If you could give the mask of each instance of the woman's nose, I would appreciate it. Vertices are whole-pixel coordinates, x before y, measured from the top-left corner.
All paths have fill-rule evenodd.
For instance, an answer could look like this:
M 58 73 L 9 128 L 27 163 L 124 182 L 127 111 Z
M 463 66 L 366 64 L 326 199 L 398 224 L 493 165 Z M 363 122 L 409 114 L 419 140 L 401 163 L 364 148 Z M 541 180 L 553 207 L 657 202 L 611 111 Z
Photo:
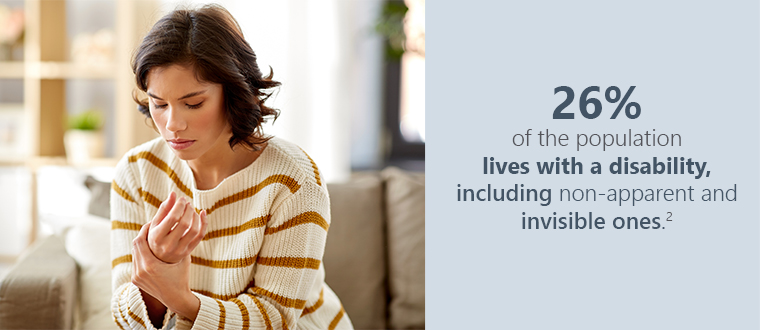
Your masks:
M 175 132 L 184 130 L 187 126 L 186 122 L 180 113 L 176 110 L 169 106 L 169 110 L 167 112 L 167 116 L 166 129 L 170 131 Z

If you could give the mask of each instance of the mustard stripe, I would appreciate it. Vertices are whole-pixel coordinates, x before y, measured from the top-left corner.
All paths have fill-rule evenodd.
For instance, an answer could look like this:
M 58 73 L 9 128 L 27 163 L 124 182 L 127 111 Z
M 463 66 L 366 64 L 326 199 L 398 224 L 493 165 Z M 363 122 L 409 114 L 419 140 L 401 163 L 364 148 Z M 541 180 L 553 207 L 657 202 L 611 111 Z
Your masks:
M 158 209 L 159 208 L 162 201 L 155 196 L 146 191 L 144 191 L 140 188 L 138 188 L 138 191 L 143 200 L 152 205 L 156 208 Z
M 125 222 L 114 220 L 112 221 L 111 222 L 112 228 L 110 229 L 114 230 L 121 229 L 130 230 L 134 230 L 138 231 L 142 228 L 141 224 Z
M 147 328 L 144 322 L 139 316 L 135 314 L 130 310 L 129 311 L 129 306 L 127 306 L 128 315 L 134 320 L 144 327 L 145 328 L 147 329 Z
M 255 281 L 253 279 L 249 285 L 249 286 L 258 293 L 264 296 L 271 298 L 286 307 L 297 308 L 301 308 L 305 305 L 305 301 L 302 300 L 292 299 L 280 296 L 267 291 L 261 288 L 257 288 L 251 287 Z M 226 301 L 230 301 L 234 298 L 244 294 L 251 296 L 251 294 L 244 291 L 240 293 L 234 294 L 229 294 L 225 295 L 219 294 L 209 291 L 192 289 L 192 291 L 202 295 L 207 296 L 211 298 Z M 322 291 L 320 294 L 320 300 L 322 295 Z M 318 308 L 318 306 L 315 306 L 314 309 Z M 321 305 L 321 302 L 318 303 Z
M 271 184 L 278 183 L 282 184 L 288 187 L 293 194 L 300 189 L 300 185 L 291 177 L 284 175 L 273 175 L 268 177 L 261 182 L 254 186 L 224 198 L 218 201 L 210 208 L 206 210 L 208 215 L 217 209 L 221 207 L 253 196 L 267 186 Z M 200 213 L 201 210 L 196 210 Z
M 138 159 L 144 159 L 150 162 L 159 169 L 166 173 L 182 192 L 189 197 L 193 198 L 192 192 L 179 178 L 175 171 L 170 168 L 165 162 L 150 152 L 144 151 L 132 156 L 128 158 L 129 162 L 137 162 Z
M 124 329 L 120 322 L 117 320 L 116 315 L 112 310 L 113 321 L 116 323 L 121 330 L 125 330 Z
M 216 299 L 227 301 L 231 300 L 231 299 L 241 295 L 245 293 L 245 289 L 241 292 L 236 294 L 232 294 L 224 295 L 214 293 L 210 291 L 200 290 L 191 290 L 193 291 L 200 294 Z M 255 278 L 252 278 L 250 282 L 247 286 L 246 288 L 254 286 Z
M 112 264 L 112 269 L 116 267 L 118 265 L 124 263 L 132 262 L 132 255 L 130 254 L 131 255 L 126 255 L 113 259 Z
M 302 269 L 307 268 L 314 269 L 318 269 L 320 265 L 321 261 L 317 259 L 310 258 L 290 257 L 259 257 L 256 262 L 261 265 L 280 267 L 284 267 Z
M 121 317 L 124 322 L 129 328 L 129 323 L 125 316 L 124 315 L 121 309 L 121 303 L 120 305 L 121 299 L 121 298 L 128 287 L 129 286 L 125 286 L 119 294 L 117 298 L 117 308 Z
M 191 256 L 191 262 L 194 264 L 214 268 L 238 268 L 247 267 L 253 265 L 256 261 L 256 256 L 237 259 L 225 260 L 209 260 L 194 256 Z
M 262 288 L 258 287 L 253 287 L 249 289 L 257 294 L 267 297 L 275 301 L 282 306 L 290 308 L 303 309 L 305 305 L 305 300 L 295 299 L 284 297 L 268 291 Z
M 223 300 L 227 301 L 239 295 L 239 294 L 222 295 L 214 293 L 209 291 L 201 290 L 191 290 L 195 292 L 214 299 Z
M 267 313 L 265 308 L 258 298 L 252 295 L 249 295 L 253 300 L 258 308 L 264 320 L 266 327 L 267 330 L 273 330 L 272 325 L 269 317 Z
M 239 234 L 249 229 L 261 227 L 265 226 L 271 217 L 271 215 L 266 215 L 268 216 L 259 217 L 251 220 L 241 225 L 233 227 L 225 228 L 209 232 L 204 236 L 203 241 L 207 240 L 220 237 L 227 236 L 231 236 Z
M 320 186 L 321 186 L 321 182 L 319 172 L 316 164 L 310 156 L 302 149 L 301 149 L 307 157 L 311 163 L 315 175 L 316 183 Z
M 315 311 L 322 306 L 323 302 L 324 302 L 323 298 L 324 290 L 322 289 L 319 294 L 319 298 L 315 304 L 311 306 L 305 308 L 302 313 L 301 316 L 302 317 L 311 313 Z
M 280 225 L 276 227 L 270 227 L 265 230 L 265 235 L 273 234 L 274 233 L 294 227 L 299 225 L 309 223 L 313 223 L 318 225 L 327 231 L 329 227 L 329 225 L 325 219 L 317 212 L 310 211 L 298 215 Z
M 225 321 L 226 315 L 226 311 L 224 306 L 222 302 L 218 300 L 216 300 L 220 310 L 219 321 L 218 329 L 224 329 L 225 327 L 226 319 Z
M 328 330 L 334 330 L 339 322 L 343 316 L 345 312 L 343 307 L 341 304 L 341 308 L 337 315 L 335 317 L 330 324 Z
M 136 201 L 124 190 L 120 187 L 118 185 L 115 180 L 113 180 L 111 186 L 112 189 L 125 199 L 131 202 L 136 203 Z
M 278 312 L 281 318 L 281 324 L 282 330 L 288 330 L 288 328 L 286 320 L 281 310 L 277 309 L 276 309 Z
M 248 330 L 249 328 L 249 313 L 247 308 L 240 300 L 236 298 L 233 298 L 229 300 L 233 302 L 239 307 L 242 316 L 243 322 L 243 330 Z

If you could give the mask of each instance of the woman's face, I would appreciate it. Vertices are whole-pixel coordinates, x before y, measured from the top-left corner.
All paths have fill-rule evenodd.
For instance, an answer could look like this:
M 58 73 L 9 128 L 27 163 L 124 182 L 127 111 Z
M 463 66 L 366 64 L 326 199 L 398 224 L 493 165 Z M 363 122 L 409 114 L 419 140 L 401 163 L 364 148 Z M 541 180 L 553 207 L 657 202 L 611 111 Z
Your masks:
M 223 90 L 221 84 L 199 82 L 196 78 L 192 68 L 178 65 L 172 65 L 165 67 L 158 67 L 150 70 L 147 77 L 147 93 L 149 97 L 149 107 L 151 116 L 162 137 L 168 144 L 179 158 L 186 160 L 194 160 L 204 158 L 213 159 L 213 152 L 208 152 L 223 147 L 229 148 L 228 141 L 232 134 L 225 116 Z

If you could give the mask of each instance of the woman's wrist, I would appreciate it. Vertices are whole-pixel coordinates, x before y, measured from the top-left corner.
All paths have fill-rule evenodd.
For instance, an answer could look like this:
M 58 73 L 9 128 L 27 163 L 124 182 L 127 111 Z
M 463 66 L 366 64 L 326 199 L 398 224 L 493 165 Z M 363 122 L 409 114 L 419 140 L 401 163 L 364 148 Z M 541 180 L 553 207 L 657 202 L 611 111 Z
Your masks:
M 198 297 L 190 291 L 188 290 L 179 297 L 176 301 L 171 304 L 171 306 L 166 306 L 179 316 L 187 319 L 193 322 L 196 318 L 200 308 L 200 301 Z
M 152 324 L 156 327 L 159 328 L 163 321 L 164 317 L 166 313 L 167 307 L 160 302 L 160 301 L 141 289 L 140 290 L 141 294 L 146 307 L 148 312 L 148 315 Z

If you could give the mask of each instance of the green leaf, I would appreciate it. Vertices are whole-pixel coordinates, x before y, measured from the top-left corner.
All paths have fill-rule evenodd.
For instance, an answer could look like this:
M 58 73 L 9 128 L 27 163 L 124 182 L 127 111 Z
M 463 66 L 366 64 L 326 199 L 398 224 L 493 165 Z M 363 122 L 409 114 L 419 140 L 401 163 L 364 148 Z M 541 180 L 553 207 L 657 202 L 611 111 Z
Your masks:
M 96 130 L 100 129 L 103 123 L 102 115 L 99 111 L 95 110 L 88 110 L 74 115 L 70 115 L 68 119 L 68 129 L 87 130 Z

